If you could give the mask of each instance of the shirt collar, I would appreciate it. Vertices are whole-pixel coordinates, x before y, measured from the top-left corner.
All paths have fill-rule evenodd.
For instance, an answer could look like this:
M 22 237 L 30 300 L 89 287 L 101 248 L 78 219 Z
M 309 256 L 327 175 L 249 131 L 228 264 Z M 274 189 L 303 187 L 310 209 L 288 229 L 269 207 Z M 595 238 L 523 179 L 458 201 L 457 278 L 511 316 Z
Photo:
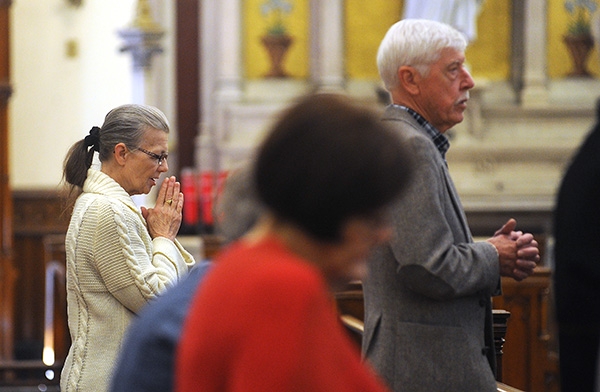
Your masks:
M 448 138 L 434 127 L 424 118 L 418 113 L 410 108 L 401 105 L 393 104 L 393 106 L 406 111 L 417 121 L 419 125 L 423 127 L 444 159 L 447 151 L 449 150 L 450 144 Z

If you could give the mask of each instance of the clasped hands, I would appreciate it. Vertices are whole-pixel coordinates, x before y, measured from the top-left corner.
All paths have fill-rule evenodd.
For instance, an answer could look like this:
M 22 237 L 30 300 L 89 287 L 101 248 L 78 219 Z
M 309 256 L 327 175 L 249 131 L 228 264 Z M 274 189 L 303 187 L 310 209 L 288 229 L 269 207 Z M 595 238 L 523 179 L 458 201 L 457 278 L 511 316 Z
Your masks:
M 496 232 L 493 237 L 486 240 L 496 247 L 499 257 L 500 275 L 514 278 L 516 281 L 520 281 L 530 276 L 540 260 L 538 244 L 531 233 L 524 233 L 520 231 L 515 231 L 517 221 L 511 218 Z
M 141 207 L 142 215 L 147 223 L 149 233 L 152 238 L 160 237 L 164 237 L 173 241 L 176 237 L 182 222 L 182 212 L 184 200 L 183 194 L 180 190 L 180 183 L 176 181 L 176 177 L 172 176 L 164 180 L 158 193 L 155 207 L 151 208 Z

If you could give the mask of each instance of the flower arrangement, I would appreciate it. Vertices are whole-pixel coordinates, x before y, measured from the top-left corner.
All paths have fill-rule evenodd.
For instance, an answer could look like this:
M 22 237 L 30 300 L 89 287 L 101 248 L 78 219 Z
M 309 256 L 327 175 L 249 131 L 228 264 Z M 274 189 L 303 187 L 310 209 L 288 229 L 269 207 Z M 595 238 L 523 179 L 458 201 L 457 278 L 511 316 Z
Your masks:
M 286 35 L 287 31 L 284 21 L 284 16 L 290 13 L 293 7 L 291 1 L 281 0 L 267 0 L 261 4 L 261 14 L 270 19 L 269 25 L 267 28 L 267 35 L 278 36 Z
M 590 23 L 591 15 L 597 10 L 597 4 L 595 0 L 567 0 L 564 4 L 566 10 L 568 11 L 572 18 L 568 26 L 568 35 L 591 35 L 591 28 Z

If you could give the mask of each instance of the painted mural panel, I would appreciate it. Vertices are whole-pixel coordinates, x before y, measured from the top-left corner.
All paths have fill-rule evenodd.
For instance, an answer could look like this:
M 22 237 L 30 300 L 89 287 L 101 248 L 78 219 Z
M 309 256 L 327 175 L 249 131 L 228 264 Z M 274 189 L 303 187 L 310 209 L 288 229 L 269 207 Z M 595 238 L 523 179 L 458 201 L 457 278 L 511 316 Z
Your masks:
M 307 78 L 309 71 L 309 0 L 243 0 L 243 35 L 245 74 L 246 79 L 257 79 L 267 77 Z M 271 56 L 281 56 L 280 73 L 273 65 Z M 271 44 L 277 47 L 270 49 Z M 270 54 L 269 50 L 275 51 Z
M 244 52 L 245 76 L 249 79 L 263 78 L 272 72 L 272 64 L 264 40 L 266 33 L 274 28 L 292 39 L 285 53 L 282 66 L 286 77 L 303 79 L 309 76 L 309 62 L 310 0 L 244 0 Z M 400 0 L 344 0 L 345 73 L 349 79 L 366 80 L 377 80 L 378 76 L 375 59 L 378 46 L 388 28 L 402 17 L 404 1 Z M 512 21 L 511 12 L 512 0 L 483 0 L 477 20 L 477 38 L 467 47 L 467 60 L 474 77 L 492 80 L 507 80 L 510 76 L 510 52 Z M 581 16 L 576 7 L 587 6 L 599 7 L 599 0 L 546 0 L 547 38 L 547 66 L 549 79 L 564 78 L 573 72 L 573 62 L 564 38 L 572 21 Z M 600 56 L 594 46 L 585 61 L 585 68 L 594 77 L 600 76 Z M 589 12 L 583 15 L 589 19 Z

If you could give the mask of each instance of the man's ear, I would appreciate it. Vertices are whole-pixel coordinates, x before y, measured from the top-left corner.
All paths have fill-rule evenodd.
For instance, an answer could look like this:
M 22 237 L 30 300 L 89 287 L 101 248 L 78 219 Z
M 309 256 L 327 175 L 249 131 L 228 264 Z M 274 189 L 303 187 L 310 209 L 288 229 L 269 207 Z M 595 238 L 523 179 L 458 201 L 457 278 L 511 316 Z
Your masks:
M 123 166 L 125 163 L 127 159 L 127 155 L 130 151 L 124 143 L 119 143 L 115 145 L 113 153 L 115 160 L 119 165 Z
M 418 94 L 420 90 L 419 83 L 421 76 L 415 68 L 411 66 L 401 66 L 398 70 L 398 78 L 399 82 L 403 89 L 409 93 L 414 95 Z

